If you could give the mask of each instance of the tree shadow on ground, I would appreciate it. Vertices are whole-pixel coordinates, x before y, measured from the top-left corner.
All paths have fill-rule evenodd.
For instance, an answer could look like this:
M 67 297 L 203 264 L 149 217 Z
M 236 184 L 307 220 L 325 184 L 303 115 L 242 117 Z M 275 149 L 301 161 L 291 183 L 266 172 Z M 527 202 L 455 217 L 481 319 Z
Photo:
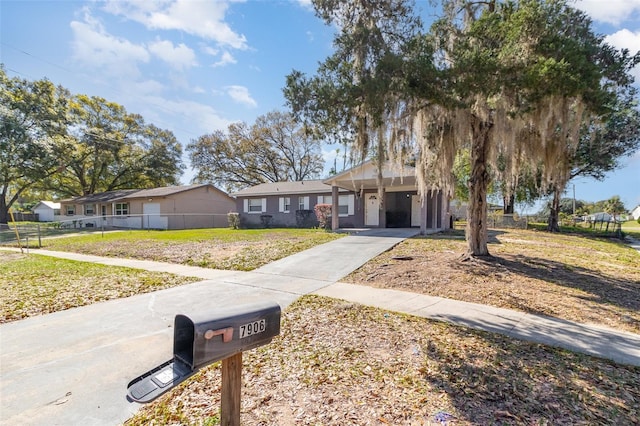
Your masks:
M 424 363 L 421 371 L 431 386 L 447 394 L 463 420 L 476 424 L 637 424 L 636 412 L 640 395 L 640 368 L 620 365 L 607 361 L 538 344 L 525 342 L 500 335 L 459 327 L 452 327 L 448 334 L 451 341 L 465 341 L 471 338 L 484 343 L 474 346 L 486 346 L 487 350 L 480 352 L 469 351 L 465 348 L 454 350 L 435 340 L 423 345 Z
M 591 296 L 577 296 L 584 300 L 596 303 L 604 308 L 608 305 L 616 306 L 631 311 L 640 312 L 640 281 L 633 281 L 581 267 L 575 266 L 544 258 L 522 255 L 504 255 L 500 257 L 495 256 L 489 261 L 481 261 L 468 264 L 460 262 L 454 267 L 463 269 L 469 274 L 485 275 L 493 270 L 503 272 L 507 271 L 513 274 L 536 279 L 564 287 L 578 290 Z M 525 299 L 518 301 L 517 297 L 513 297 L 516 307 L 527 312 L 540 313 L 532 310 Z M 636 328 L 640 328 L 640 320 L 629 319 Z

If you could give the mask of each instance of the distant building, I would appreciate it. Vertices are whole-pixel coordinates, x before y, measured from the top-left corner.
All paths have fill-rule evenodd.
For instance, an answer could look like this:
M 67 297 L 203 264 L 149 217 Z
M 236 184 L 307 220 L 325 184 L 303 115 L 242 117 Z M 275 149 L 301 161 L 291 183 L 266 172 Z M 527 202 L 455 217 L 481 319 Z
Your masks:
M 634 220 L 638 220 L 640 217 L 640 205 L 637 205 L 631 212 L 631 216 L 632 216 Z
M 38 221 L 43 222 L 51 222 L 56 221 L 60 219 L 60 211 L 61 205 L 59 202 L 47 201 L 40 201 L 32 209 L 33 213 L 38 215 Z

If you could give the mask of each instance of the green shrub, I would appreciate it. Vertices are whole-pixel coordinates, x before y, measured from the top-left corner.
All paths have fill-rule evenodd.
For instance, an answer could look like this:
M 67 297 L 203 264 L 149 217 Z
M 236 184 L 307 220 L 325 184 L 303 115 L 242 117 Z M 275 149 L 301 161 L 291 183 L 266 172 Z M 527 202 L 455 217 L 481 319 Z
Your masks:
M 229 226 L 232 229 L 239 229 L 240 227 L 240 214 L 235 212 L 231 212 L 227 214 Z

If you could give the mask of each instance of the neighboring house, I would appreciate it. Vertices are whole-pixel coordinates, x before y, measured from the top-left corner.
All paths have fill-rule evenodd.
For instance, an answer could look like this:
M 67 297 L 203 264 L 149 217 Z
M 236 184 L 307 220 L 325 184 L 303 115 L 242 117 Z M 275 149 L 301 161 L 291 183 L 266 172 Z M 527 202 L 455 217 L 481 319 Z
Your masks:
M 313 211 L 316 204 L 331 204 L 333 212 L 339 211 L 337 216 L 333 215 L 331 225 L 332 229 L 356 227 L 381 227 L 418 227 L 422 230 L 449 228 L 448 202 L 441 192 L 429 192 L 423 201 L 418 194 L 414 168 L 407 166 L 397 169 L 387 165 L 382 169 L 383 203 L 378 192 L 377 178 L 378 172 L 375 165 L 371 160 L 360 165 L 324 180 L 271 183 L 257 185 L 235 193 L 242 223 L 246 225 L 260 225 L 265 216 L 269 217 L 273 226 L 296 226 L 296 211 L 301 210 Z
M 631 216 L 632 216 L 634 220 L 638 220 L 640 217 L 640 205 L 637 205 L 631 212 Z
M 454 220 L 466 220 L 468 211 L 468 202 L 455 199 L 450 201 L 450 208 L 449 212 L 454 218 Z M 503 213 L 503 206 L 495 204 L 488 203 L 487 209 L 489 214 Z
M 60 220 L 60 211 L 61 207 L 60 203 L 51 201 L 40 201 L 32 209 L 33 213 L 38 215 L 38 221 L 43 222 L 51 222 Z
M 118 190 L 88 195 L 61 201 L 61 210 L 65 221 L 73 227 L 110 227 L 136 229 L 187 229 L 211 227 L 228 227 L 227 213 L 235 211 L 235 200 L 222 191 L 209 184 L 197 184 L 195 185 L 163 187 L 150 189 L 138 189 Z

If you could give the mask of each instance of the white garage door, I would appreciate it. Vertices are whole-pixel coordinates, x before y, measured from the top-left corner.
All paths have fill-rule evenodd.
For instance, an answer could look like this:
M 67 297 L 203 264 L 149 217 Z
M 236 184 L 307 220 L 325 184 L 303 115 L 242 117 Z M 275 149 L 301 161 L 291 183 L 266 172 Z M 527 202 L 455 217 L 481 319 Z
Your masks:
M 144 228 L 151 229 L 166 229 L 167 227 L 166 219 L 160 216 L 160 203 L 143 203 L 143 220 Z

